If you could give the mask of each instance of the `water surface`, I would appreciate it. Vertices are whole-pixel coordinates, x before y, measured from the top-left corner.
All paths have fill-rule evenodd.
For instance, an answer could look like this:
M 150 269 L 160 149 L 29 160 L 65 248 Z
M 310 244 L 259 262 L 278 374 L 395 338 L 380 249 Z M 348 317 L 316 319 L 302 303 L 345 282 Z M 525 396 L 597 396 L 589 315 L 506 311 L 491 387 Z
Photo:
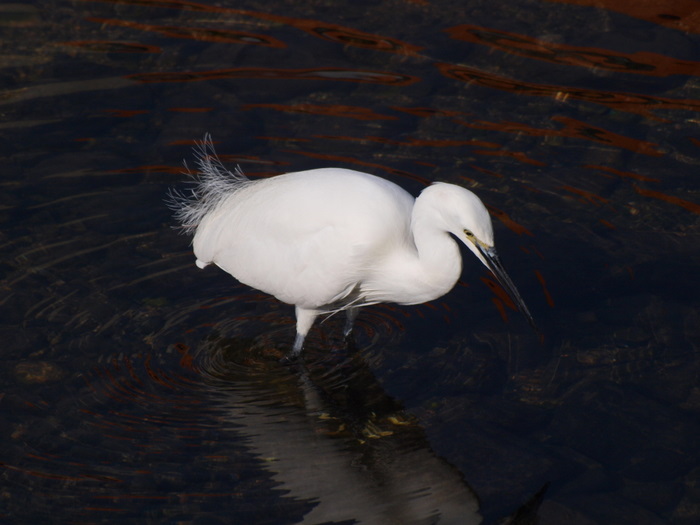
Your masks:
M 3 177 L 0 181 L 0 333 L 3 339 L 0 379 L 0 516 L 9 523 L 494 523 L 532 502 L 541 523 L 698 523 L 700 477 L 699 242 L 700 202 L 696 173 L 700 158 L 697 2 L 654 3 L 527 0 L 512 2 L 473 1 L 297 2 L 138 0 L 38 0 L 0 5 L 0 151 Z M 168 188 L 182 184 L 194 141 L 211 132 L 223 161 L 255 177 L 326 166 L 358 169 L 388 178 L 415 194 L 434 180 L 458 183 L 476 192 L 492 211 L 500 256 L 545 335 L 540 341 L 491 277 L 467 252 L 461 282 L 448 296 L 414 308 L 380 305 L 363 309 L 351 345 L 340 338 L 343 320 L 333 317 L 313 327 L 304 362 L 292 367 L 278 364 L 294 338 L 293 310 L 211 268 L 197 270 L 187 238 L 177 234 L 163 200 Z

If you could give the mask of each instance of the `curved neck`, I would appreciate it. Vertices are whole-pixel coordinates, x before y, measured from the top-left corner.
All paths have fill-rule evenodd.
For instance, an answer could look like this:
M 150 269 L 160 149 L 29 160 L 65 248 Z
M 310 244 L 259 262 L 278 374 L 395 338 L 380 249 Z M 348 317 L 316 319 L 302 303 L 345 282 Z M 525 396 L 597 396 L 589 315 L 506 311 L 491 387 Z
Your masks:
M 381 302 L 392 302 L 400 304 L 418 304 L 433 300 L 447 293 L 456 283 L 461 273 L 462 263 L 459 249 L 455 241 L 445 229 L 441 227 L 440 222 L 430 210 L 421 205 L 419 197 L 414 206 L 411 223 L 411 238 L 401 247 L 391 251 L 381 264 L 374 268 L 369 277 L 362 283 L 361 290 L 365 300 L 372 303 Z
M 448 232 L 438 226 L 435 221 L 425 217 L 414 208 L 412 220 L 412 232 L 417 252 L 416 265 L 413 279 L 417 294 L 423 287 L 425 297 L 420 302 L 433 300 L 445 294 L 453 288 L 459 278 L 462 268 L 462 261 L 458 245 Z

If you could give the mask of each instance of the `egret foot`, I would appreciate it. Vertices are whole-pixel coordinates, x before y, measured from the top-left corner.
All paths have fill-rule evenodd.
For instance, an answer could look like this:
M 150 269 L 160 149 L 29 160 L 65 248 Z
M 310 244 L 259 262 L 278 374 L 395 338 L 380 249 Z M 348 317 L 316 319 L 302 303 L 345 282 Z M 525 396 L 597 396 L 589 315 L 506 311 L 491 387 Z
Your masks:
M 289 352 L 281 358 L 279 360 L 280 364 L 285 365 L 294 365 L 299 363 L 300 359 L 300 355 L 298 354 L 294 354 L 293 352 Z

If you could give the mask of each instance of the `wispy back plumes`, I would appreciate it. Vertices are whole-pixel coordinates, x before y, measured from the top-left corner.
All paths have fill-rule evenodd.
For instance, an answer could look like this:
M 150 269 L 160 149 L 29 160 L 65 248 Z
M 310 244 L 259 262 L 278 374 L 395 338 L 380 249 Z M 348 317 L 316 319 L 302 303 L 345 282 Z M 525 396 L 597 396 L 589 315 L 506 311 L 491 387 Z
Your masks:
M 173 210 L 175 219 L 184 233 L 194 233 L 204 217 L 218 207 L 223 201 L 242 188 L 254 182 L 245 176 L 240 167 L 236 167 L 234 172 L 228 171 L 216 154 L 210 134 L 207 133 L 202 141 L 197 143 L 194 149 L 196 170 L 193 174 L 188 168 L 187 172 L 193 179 L 193 187 L 188 190 L 182 191 L 170 189 L 166 201 L 169 208 Z

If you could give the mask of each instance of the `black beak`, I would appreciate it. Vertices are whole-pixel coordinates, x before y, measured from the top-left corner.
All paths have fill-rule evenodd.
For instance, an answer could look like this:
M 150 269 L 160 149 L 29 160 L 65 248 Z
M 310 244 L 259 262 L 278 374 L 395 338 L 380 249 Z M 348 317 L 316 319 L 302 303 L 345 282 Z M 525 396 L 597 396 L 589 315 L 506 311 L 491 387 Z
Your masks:
M 485 260 L 488 268 L 496 278 L 499 283 L 504 289 L 510 297 L 519 310 L 525 317 L 535 332 L 539 335 L 539 330 L 535 324 L 534 320 L 528 309 L 513 283 L 503 267 L 497 254 L 494 248 L 485 248 L 477 244 L 478 249 Z

